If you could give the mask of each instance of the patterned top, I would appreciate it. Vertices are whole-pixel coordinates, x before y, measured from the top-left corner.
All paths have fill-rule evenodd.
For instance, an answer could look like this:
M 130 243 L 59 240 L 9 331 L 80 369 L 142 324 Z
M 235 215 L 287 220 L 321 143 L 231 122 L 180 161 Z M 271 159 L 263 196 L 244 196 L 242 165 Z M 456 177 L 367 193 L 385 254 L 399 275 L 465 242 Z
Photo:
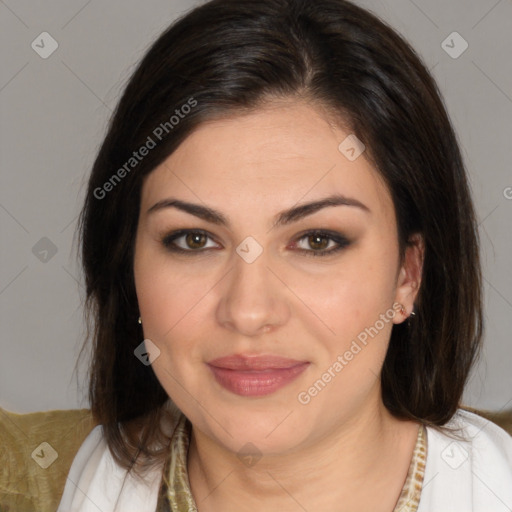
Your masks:
M 197 508 L 190 489 L 187 468 L 187 458 L 191 429 L 191 424 L 185 416 L 181 415 L 171 439 L 170 446 L 170 456 L 164 467 L 163 476 L 158 498 L 156 512 L 197 512 Z M 416 512 L 419 504 L 426 463 L 427 449 L 427 438 L 425 426 L 420 425 L 416 443 L 406 479 L 399 498 L 393 512 Z

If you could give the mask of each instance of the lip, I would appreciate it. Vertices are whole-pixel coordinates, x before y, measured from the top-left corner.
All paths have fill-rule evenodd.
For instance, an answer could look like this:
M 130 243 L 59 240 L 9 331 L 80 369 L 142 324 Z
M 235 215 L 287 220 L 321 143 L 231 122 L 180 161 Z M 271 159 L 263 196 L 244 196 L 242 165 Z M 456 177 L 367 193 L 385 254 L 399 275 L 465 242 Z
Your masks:
M 271 355 L 233 355 L 213 360 L 207 363 L 218 383 L 227 390 L 241 396 L 264 396 L 275 392 L 294 380 L 309 366 L 310 362 L 297 360 Z

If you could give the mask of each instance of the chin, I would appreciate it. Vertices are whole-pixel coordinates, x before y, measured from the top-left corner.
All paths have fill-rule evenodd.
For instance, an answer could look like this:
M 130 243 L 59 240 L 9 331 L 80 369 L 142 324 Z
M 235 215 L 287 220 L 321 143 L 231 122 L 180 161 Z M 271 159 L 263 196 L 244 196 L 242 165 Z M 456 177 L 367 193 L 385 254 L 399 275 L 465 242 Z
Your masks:
M 305 441 L 308 436 L 307 432 L 313 430 L 313 423 L 310 418 L 299 417 L 296 410 L 292 407 L 279 406 L 273 407 L 264 401 L 254 407 L 249 406 L 241 407 L 213 405 L 210 410 L 215 411 L 211 416 L 203 411 L 196 411 L 189 416 L 193 425 L 210 438 L 223 445 L 232 452 L 237 453 L 249 444 L 254 445 L 258 451 L 265 455 L 279 454 L 292 450 Z M 286 403 L 290 404 L 289 397 Z

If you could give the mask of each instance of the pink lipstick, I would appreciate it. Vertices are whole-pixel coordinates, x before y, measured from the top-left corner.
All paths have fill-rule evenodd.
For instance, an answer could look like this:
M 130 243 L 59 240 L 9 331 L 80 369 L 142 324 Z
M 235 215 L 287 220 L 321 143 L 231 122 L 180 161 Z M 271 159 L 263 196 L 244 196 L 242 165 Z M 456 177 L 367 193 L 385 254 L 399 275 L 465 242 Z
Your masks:
M 271 355 L 232 355 L 212 360 L 207 363 L 218 383 L 227 390 L 241 396 L 263 396 L 273 393 L 293 381 L 308 367 L 310 363 Z

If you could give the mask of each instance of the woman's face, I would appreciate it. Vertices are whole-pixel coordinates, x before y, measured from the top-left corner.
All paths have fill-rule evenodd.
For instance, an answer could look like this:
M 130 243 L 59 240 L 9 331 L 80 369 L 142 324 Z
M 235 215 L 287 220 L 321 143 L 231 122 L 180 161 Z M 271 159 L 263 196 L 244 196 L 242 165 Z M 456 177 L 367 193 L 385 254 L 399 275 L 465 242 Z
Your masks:
M 202 433 L 235 453 L 250 441 L 263 454 L 291 452 L 311 445 L 364 414 L 371 414 L 381 406 L 379 376 L 393 324 L 402 322 L 411 311 L 420 278 L 420 251 L 408 249 L 404 266 L 399 268 L 399 250 L 394 208 L 388 189 L 364 156 L 346 131 L 331 126 L 312 105 L 291 102 L 272 105 L 252 114 L 205 123 L 189 136 L 178 149 L 146 178 L 143 187 L 134 263 L 135 281 L 145 337 L 161 351 L 152 364 L 154 372 L 172 400 Z M 319 205 L 301 209 L 303 205 L 344 196 L 346 204 Z M 405 305 L 406 315 L 397 311 L 396 302 Z

